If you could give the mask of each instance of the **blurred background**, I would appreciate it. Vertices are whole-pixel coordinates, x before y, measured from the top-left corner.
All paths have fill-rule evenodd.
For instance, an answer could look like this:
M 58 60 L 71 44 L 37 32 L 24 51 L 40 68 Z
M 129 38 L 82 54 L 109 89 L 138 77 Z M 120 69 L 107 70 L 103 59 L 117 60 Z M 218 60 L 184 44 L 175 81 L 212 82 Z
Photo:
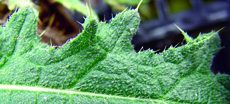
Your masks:
M 173 25 L 176 24 L 185 31 L 191 36 L 195 38 L 201 33 L 207 33 L 212 31 L 212 30 L 216 31 L 220 30 L 219 34 L 221 38 L 221 42 L 222 48 L 213 60 L 211 69 L 215 75 L 217 72 L 230 74 L 230 5 L 230 0 L 144 0 L 142 4 L 139 9 L 141 17 L 141 23 L 138 31 L 132 40 L 132 43 L 136 52 L 151 49 L 156 51 L 161 52 L 171 46 L 179 46 L 185 44 L 183 37 L 178 29 Z M 7 20 L 9 15 L 11 14 L 19 8 L 24 6 L 29 5 L 35 8 L 39 12 L 38 17 L 39 17 L 37 33 L 40 34 L 44 34 L 41 41 L 45 42 L 51 45 L 55 45 L 60 46 L 65 43 L 68 39 L 73 37 L 77 35 L 82 29 L 81 25 L 78 24 L 84 22 L 84 17 L 88 14 L 87 8 L 84 4 L 89 3 L 89 0 L 31 0 L 28 4 L 24 3 L 29 0 L 0 0 L 0 24 L 3 25 Z M 126 8 L 136 8 L 140 0 L 91 0 L 91 6 L 93 9 L 93 13 L 96 18 L 101 21 L 105 21 L 109 22 L 112 17 Z

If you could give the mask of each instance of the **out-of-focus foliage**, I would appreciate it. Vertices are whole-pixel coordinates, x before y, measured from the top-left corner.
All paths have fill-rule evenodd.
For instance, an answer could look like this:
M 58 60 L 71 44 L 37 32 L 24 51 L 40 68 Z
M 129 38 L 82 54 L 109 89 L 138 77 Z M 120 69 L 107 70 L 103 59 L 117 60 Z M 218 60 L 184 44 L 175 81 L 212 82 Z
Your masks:
M 79 0 L 55 0 L 65 6 L 67 8 L 71 10 L 75 10 L 86 16 L 89 15 L 89 14 L 86 4 L 85 4 Z M 35 8 L 35 4 L 30 0 L 3 0 L 5 1 L 1 0 L 0 1 L 2 1 L 2 2 L 7 4 L 9 9 L 12 10 L 13 10 L 17 7 L 30 7 L 28 6 Z M 91 15 L 92 13 L 93 17 L 98 18 L 98 17 L 94 10 L 91 10 Z
M 139 12 L 141 16 L 141 20 L 143 21 L 150 20 L 150 19 L 155 18 L 157 17 L 157 13 L 156 8 L 154 2 L 151 1 L 153 0 L 143 0 L 142 5 L 140 5 L 140 7 Z M 119 12 L 125 9 L 126 8 L 135 7 L 137 6 L 140 0 L 104 0 L 105 2 L 111 6 L 114 11 Z
M 85 5 L 87 4 L 85 4 L 79 0 L 55 0 L 58 2 L 62 4 L 67 8 L 71 10 L 75 10 L 86 16 L 88 16 L 89 14 L 89 8 Z M 91 15 L 95 18 L 98 19 L 98 17 L 95 11 L 93 10 L 91 10 L 91 14 L 90 15 Z

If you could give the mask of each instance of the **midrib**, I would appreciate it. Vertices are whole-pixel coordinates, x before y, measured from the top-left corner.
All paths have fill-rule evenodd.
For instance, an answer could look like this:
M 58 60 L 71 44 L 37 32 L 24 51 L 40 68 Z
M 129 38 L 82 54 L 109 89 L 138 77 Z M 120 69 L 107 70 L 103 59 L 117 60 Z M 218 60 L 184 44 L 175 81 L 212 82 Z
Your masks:
M 0 85 L 0 91 L 1 89 L 4 90 L 16 90 L 25 91 L 40 92 L 45 92 L 66 94 L 77 95 L 88 96 L 101 97 L 110 98 L 123 99 L 135 101 L 135 100 L 139 101 L 143 101 L 154 102 L 154 101 L 158 102 L 162 102 L 166 103 L 167 102 L 172 102 L 170 101 L 169 101 L 161 99 L 162 100 L 158 99 L 145 99 L 130 97 L 115 96 L 113 95 L 99 94 L 93 93 L 83 92 L 75 91 L 65 90 L 53 89 L 49 88 L 35 87 L 26 86 L 14 85 Z

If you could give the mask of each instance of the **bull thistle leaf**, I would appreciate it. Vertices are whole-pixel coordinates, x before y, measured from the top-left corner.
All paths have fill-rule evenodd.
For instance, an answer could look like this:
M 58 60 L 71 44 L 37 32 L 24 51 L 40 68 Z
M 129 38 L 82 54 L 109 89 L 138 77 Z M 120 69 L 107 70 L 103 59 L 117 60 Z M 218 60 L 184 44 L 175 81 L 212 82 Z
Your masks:
M 220 48 L 220 39 L 217 32 L 212 32 L 200 35 L 195 39 L 190 40 L 186 45 L 178 47 L 172 47 L 158 54 L 151 50 L 136 53 L 133 48 L 130 42 L 132 37 L 137 30 L 140 22 L 140 18 L 137 10 L 127 10 L 120 13 L 108 23 L 100 22 L 87 17 L 83 25 L 84 29 L 78 36 L 70 40 L 59 49 L 47 45 L 40 42 L 40 36 L 35 33 L 37 19 L 31 8 L 21 8 L 18 12 L 14 13 L 6 24 L 0 28 L 0 93 L 1 103 L 7 104 L 12 103 L 54 103 L 73 103 L 71 104 L 80 103 L 115 103 L 119 104 L 140 103 L 173 103 L 177 104 L 182 103 L 191 103 L 202 104 L 206 103 L 215 104 L 229 104 L 229 81 L 226 75 L 213 75 L 210 69 L 212 59 Z

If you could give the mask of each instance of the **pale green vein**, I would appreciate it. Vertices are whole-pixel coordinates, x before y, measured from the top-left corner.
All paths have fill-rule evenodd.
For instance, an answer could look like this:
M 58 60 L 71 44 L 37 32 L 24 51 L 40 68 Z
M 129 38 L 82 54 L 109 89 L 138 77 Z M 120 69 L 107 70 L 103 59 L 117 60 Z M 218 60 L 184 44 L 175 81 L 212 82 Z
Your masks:
M 91 96 L 98 97 L 109 98 L 122 99 L 126 100 L 139 101 L 156 102 L 169 103 L 173 103 L 173 101 L 169 101 L 162 99 L 145 99 L 130 97 L 116 96 L 112 95 L 100 94 L 85 92 L 73 91 L 67 90 L 53 89 L 49 88 L 35 87 L 24 86 L 16 85 L 0 85 L 0 90 L 18 90 L 23 91 L 40 92 L 44 92 L 62 94 L 74 95 Z M 175 101 L 174 103 L 176 103 Z M 179 103 L 178 101 L 177 103 Z

